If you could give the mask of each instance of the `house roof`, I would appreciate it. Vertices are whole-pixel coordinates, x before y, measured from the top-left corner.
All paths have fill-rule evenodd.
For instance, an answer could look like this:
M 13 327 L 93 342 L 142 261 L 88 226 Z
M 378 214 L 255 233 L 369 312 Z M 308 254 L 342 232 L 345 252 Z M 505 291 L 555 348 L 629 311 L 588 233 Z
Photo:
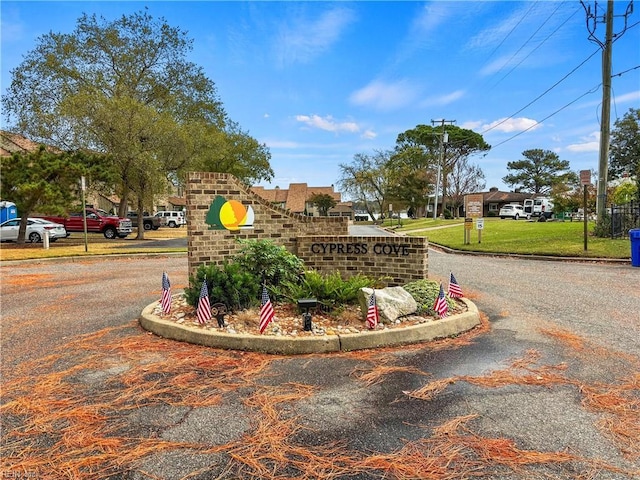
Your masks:
M 273 189 L 266 189 L 260 186 L 252 187 L 253 192 L 270 202 L 283 204 L 286 209 L 294 213 L 304 213 L 306 202 L 315 195 L 320 194 L 326 194 L 331 195 L 339 204 L 341 200 L 341 192 L 335 192 L 333 186 L 310 187 L 305 183 L 291 183 L 288 189 L 277 188 Z
M 170 196 L 172 197 L 168 197 L 168 202 L 175 206 L 186 206 L 186 198 L 182 197 Z
M 28 153 L 36 151 L 41 144 L 28 139 L 22 135 L 3 130 L 0 130 L 0 156 L 5 157 L 9 157 L 16 153 Z M 46 147 L 50 151 L 59 151 L 52 147 Z
M 523 202 L 525 199 L 532 198 L 532 193 L 510 192 L 505 192 L 497 190 L 491 190 L 488 192 L 481 192 L 483 196 L 483 203 L 492 203 L 519 202 Z

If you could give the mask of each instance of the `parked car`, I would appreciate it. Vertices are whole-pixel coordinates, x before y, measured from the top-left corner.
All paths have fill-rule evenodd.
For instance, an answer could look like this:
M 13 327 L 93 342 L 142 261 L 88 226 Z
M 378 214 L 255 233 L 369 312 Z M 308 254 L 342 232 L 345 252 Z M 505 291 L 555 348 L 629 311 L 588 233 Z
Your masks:
M 160 218 L 164 218 L 166 226 L 170 227 L 175 228 L 181 227 L 182 225 L 186 225 L 186 220 L 185 215 L 183 211 L 159 211 L 154 215 Z
M 132 226 L 130 218 L 120 218 L 103 210 L 87 207 L 84 212 L 76 212 L 72 213 L 67 216 L 60 216 L 40 215 L 37 217 L 53 222 L 62 224 L 68 232 L 85 232 L 85 215 L 86 217 L 86 231 L 93 233 L 102 233 L 106 239 L 125 238 L 132 232 Z
M 34 243 L 42 242 L 46 234 L 45 232 L 49 232 L 49 241 L 54 242 L 60 238 L 66 238 L 68 235 L 63 225 L 45 221 L 43 222 L 35 218 L 27 218 L 27 228 L 25 234 L 25 240 Z M 20 227 L 21 218 L 16 218 L 6 221 L 0 224 L 0 241 L 17 241 Z
M 530 214 L 525 213 L 523 205 L 517 204 L 507 204 L 502 207 L 499 212 L 500 219 L 511 218 L 517 220 L 521 218 L 530 219 Z
M 52 225 L 56 232 L 56 236 L 55 234 L 56 239 L 60 238 L 64 238 L 68 237 L 72 234 L 67 231 L 64 225 L 57 223 L 41 218 L 37 218 L 29 218 L 29 220 L 38 223 L 46 225 Z
M 154 216 L 150 216 L 146 211 L 143 215 L 143 226 L 144 230 L 157 230 L 162 225 L 161 218 Z M 138 216 L 137 212 L 128 212 L 127 217 L 131 219 L 132 227 L 138 227 Z

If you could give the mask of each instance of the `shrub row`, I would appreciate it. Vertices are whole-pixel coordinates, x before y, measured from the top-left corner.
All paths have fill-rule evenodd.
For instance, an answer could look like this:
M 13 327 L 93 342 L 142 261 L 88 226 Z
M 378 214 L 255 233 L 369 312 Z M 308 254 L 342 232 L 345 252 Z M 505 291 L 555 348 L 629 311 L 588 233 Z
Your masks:
M 302 298 L 315 298 L 324 311 L 335 311 L 347 305 L 357 304 L 358 293 L 361 288 L 382 288 L 385 284 L 385 279 L 373 279 L 359 274 L 343 280 L 340 272 L 324 275 L 312 270 L 305 271 L 303 261 L 284 248 L 268 240 L 239 240 L 243 245 L 238 254 L 221 265 L 201 265 L 196 272 L 195 277 L 191 276 L 189 280 L 189 287 L 185 288 L 185 297 L 188 303 L 195 308 L 198 302 L 203 282 L 207 282 L 210 303 L 224 303 L 230 311 L 238 311 L 259 305 L 262 285 L 265 285 L 272 300 L 277 303 L 295 303 Z M 433 306 L 439 292 L 439 283 L 427 280 L 408 283 L 404 288 L 413 296 L 419 306 L 418 313 L 433 315 Z M 453 302 L 448 298 L 451 307 Z

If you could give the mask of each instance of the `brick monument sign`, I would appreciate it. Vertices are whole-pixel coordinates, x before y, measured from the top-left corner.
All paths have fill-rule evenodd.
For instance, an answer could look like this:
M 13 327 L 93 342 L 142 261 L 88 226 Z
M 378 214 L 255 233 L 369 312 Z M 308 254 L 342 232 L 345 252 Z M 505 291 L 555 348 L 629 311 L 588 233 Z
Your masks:
M 388 277 L 388 285 L 400 285 L 408 282 L 427 278 L 428 268 L 428 242 L 426 237 L 378 236 L 349 236 L 348 231 L 349 219 L 345 217 L 311 217 L 292 213 L 272 205 L 230 174 L 206 172 L 189 172 L 186 194 L 189 275 L 194 277 L 199 266 L 205 264 L 222 264 L 224 260 L 237 253 L 241 247 L 238 239 L 265 239 L 281 245 L 304 261 L 306 268 L 325 273 L 341 272 L 343 279 L 359 274 L 375 278 Z

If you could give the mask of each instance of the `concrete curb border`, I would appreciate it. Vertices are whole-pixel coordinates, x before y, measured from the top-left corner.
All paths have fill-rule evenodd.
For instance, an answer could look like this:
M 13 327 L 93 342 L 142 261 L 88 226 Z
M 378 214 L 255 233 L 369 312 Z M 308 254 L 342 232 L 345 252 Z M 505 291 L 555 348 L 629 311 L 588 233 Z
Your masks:
M 209 330 L 205 331 L 195 326 L 180 324 L 159 317 L 153 313 L 157 302 L 148 305 L 142 312 L 139 318 L 139 322 L 142 328 L 164 338 L 217 348 L 236 350 L 253 351 L 272 354 L 297 355 L 302 354 L 340 352 L 417 343 L 454 336 L 472 329 L 481 323 L 479 312 L 474 303 L 462 297 L 462 300 L 468 308 L 466 312 L 450 316 L 440 320 L 406 327 L 393 328 L 368 332 L 308 337 L 279 337 L 271 335 L 237 334 Z

